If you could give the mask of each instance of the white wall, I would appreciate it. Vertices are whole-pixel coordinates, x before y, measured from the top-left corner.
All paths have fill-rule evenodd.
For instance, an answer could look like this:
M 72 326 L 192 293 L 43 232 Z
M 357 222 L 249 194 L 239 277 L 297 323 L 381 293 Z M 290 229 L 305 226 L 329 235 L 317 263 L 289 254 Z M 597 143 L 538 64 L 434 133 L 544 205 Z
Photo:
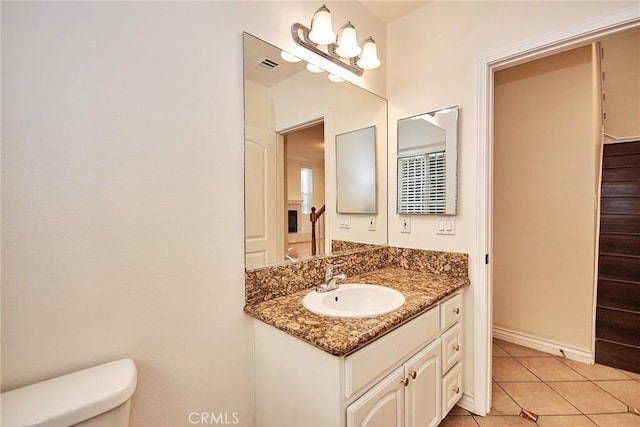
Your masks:
M 242 309 L 244 301 L 242 30 L 283 46 L 290 42 L 290 25 L 294 20 L 309 21 L 316 3 L 222 2 L 2 2 L 2 390 L 6 390 L 116 358 L 133 357 L 140 373 L 132 411 L 132 425 L 189 425 L 189 412 L 236 413 L 242 425 L 253 425 L 252 328 Z M 366 33 L 379 34 L 381 53 L 384 61 L 384 27 L 358 4 L 331 5 L 337 23 L 355 15 L 364 17 L 359 25 Z M 367 74 L 362 84 L 384 95 L 384 70 Z
M 432 216 L 412 216 L 410 234 L 400 233 L 401 225 L 394 198 L 390 196 L 389 241 L 390 245 L 462 252 L 469 253 L 471 266 L 484 257 L 484 253 L 477 253 L 477 230 L 480 213 L 476 211 L 478 162 L 477 141 L 478 132 L 477 111 L 478 82 L 477 75 L 478 60 L 489 53 L 506 48 L 539 35 L 553 32 L 611 11 L 638 4 L 632 2 L 432 2 L 406 16 L 391 23 L 388 28 L 388 57 L 387 94 L 389 101 L 389 189 L 396 188 L 396 162 L 395 151 L 398 119 L 454 105 L 460 106 L 458 177 L 458 213 L 455 218 L 455 236 L 436 235 L 436 219 Z M 469 355 L 474 355 L 473 316 L 473 292 L 477 279 L 472 268 L 470 277 L 472 285 L 465 294 L 466 313 L 465 320 L 465 345 Z M 468 358 L 465 362 L 465 391 L 473 393 L 473 361 Z
M 270 129 L 271 120 L 270 97 L 269 88 L 258 84 L 248 80 L 245 81 L 244 94 L 245 98 L 244 102 L 245 116 L 245 124 L 251 126 L 261 129 Z

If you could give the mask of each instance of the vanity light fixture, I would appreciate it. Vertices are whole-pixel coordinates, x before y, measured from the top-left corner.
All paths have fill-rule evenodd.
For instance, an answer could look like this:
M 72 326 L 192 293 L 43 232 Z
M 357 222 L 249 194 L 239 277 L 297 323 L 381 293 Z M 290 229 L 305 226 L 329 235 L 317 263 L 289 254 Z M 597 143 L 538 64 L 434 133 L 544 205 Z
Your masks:
M 308 34 L 308 38 L 317 45 L 328 45 L 335 42 L 336 38 L 336 34 L 333 33 L 331 15 L 329 10 L 324 4 L 318 9 L 317 9 L 312 18 L 311 24 L 311 28 Z
M 280 55 L 281 55 L 281 58 L 288 62 L 295 63 L 299 62 L 302 60 L 301 59 L 295 56 L 290 53 L 283 50 Z
M 299 23 L 292 24 L 291 29 L 292 38 L 297 44 L 338 65 L 358 76 L 362 75 L 365 70 L 378 68 L 381 63 L 377 56 L 377 48 L 374 39 L 370 36 L 364 42 L 362 48 L 358 45 L 355 27 L 349 21 L 338 30 L 337 34 L 333 33 L 330 10 L 323 4 L 314 14 L 311 21 L 311 29 Z
M 322 73 L 326 70 L 322 69 L 322 68 L 310 63 L 307 63 L 306 68 L 309 72 L 316 73 Z

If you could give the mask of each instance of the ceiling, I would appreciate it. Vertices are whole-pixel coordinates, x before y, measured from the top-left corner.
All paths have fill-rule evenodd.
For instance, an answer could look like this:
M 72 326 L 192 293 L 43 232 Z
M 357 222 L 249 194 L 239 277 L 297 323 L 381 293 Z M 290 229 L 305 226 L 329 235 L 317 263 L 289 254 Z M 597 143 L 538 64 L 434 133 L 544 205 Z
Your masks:
M 375 15 L 384 22 L 388 23 L 393 21 L 428 3 L 431 0 L 417 0 L 413 1 L 393 0 L 382 1 L 360 0 L 363 6 L 370 10 Z
M 245 33 L 244 40 L 244 73 L 245 79 L 252 81 L 266 87 L 270 87 L 305 69 L 305 62 L 292 63 L 284 61 L 280 55 L 280 49 L 253 36 Z M 265 60 L 272 66 L 264 66 Z

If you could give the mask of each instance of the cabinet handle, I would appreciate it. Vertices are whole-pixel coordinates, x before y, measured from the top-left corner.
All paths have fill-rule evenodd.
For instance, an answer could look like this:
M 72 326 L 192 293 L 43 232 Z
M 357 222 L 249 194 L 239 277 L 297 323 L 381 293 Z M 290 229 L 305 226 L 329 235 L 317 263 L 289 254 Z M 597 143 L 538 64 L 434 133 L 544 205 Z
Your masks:
M 409 375 L 412 379 L 416 379 L 417 375 L 417 372 L 415 371 L 411 371 L 410 370 Z
M 400 381 L 401 384 L 406 387 L 408 386 L 409 380 L 408 378 L 401 378 Z
M 455 394 L 459 394 L 460 390 L 459 386 L 452 389 L 452 390 Z
M 456 344 L 457 345 L 455 345 L 452 347 L 454 351 L 458 352 L 460 350 L 460 346 Z
M 460 312 L 460 308 L 457 308 L 453 309 L 454 314 L 458 315 Z

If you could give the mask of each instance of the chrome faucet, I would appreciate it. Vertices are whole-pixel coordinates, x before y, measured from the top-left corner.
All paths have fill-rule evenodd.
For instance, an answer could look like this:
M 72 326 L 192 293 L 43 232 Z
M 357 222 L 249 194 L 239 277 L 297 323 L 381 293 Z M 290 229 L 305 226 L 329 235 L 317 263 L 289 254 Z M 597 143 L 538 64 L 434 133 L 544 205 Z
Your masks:
M 322 293 L 337 289 L 338 287 L 337 280 L 343 280 L 347 278 L 346 274 L 340 274 L 334 275 L 332 270 L 340 265 L 331 265 L 326 268 L 325 275 L 325 281 L 316 288 L 316 292 Z

